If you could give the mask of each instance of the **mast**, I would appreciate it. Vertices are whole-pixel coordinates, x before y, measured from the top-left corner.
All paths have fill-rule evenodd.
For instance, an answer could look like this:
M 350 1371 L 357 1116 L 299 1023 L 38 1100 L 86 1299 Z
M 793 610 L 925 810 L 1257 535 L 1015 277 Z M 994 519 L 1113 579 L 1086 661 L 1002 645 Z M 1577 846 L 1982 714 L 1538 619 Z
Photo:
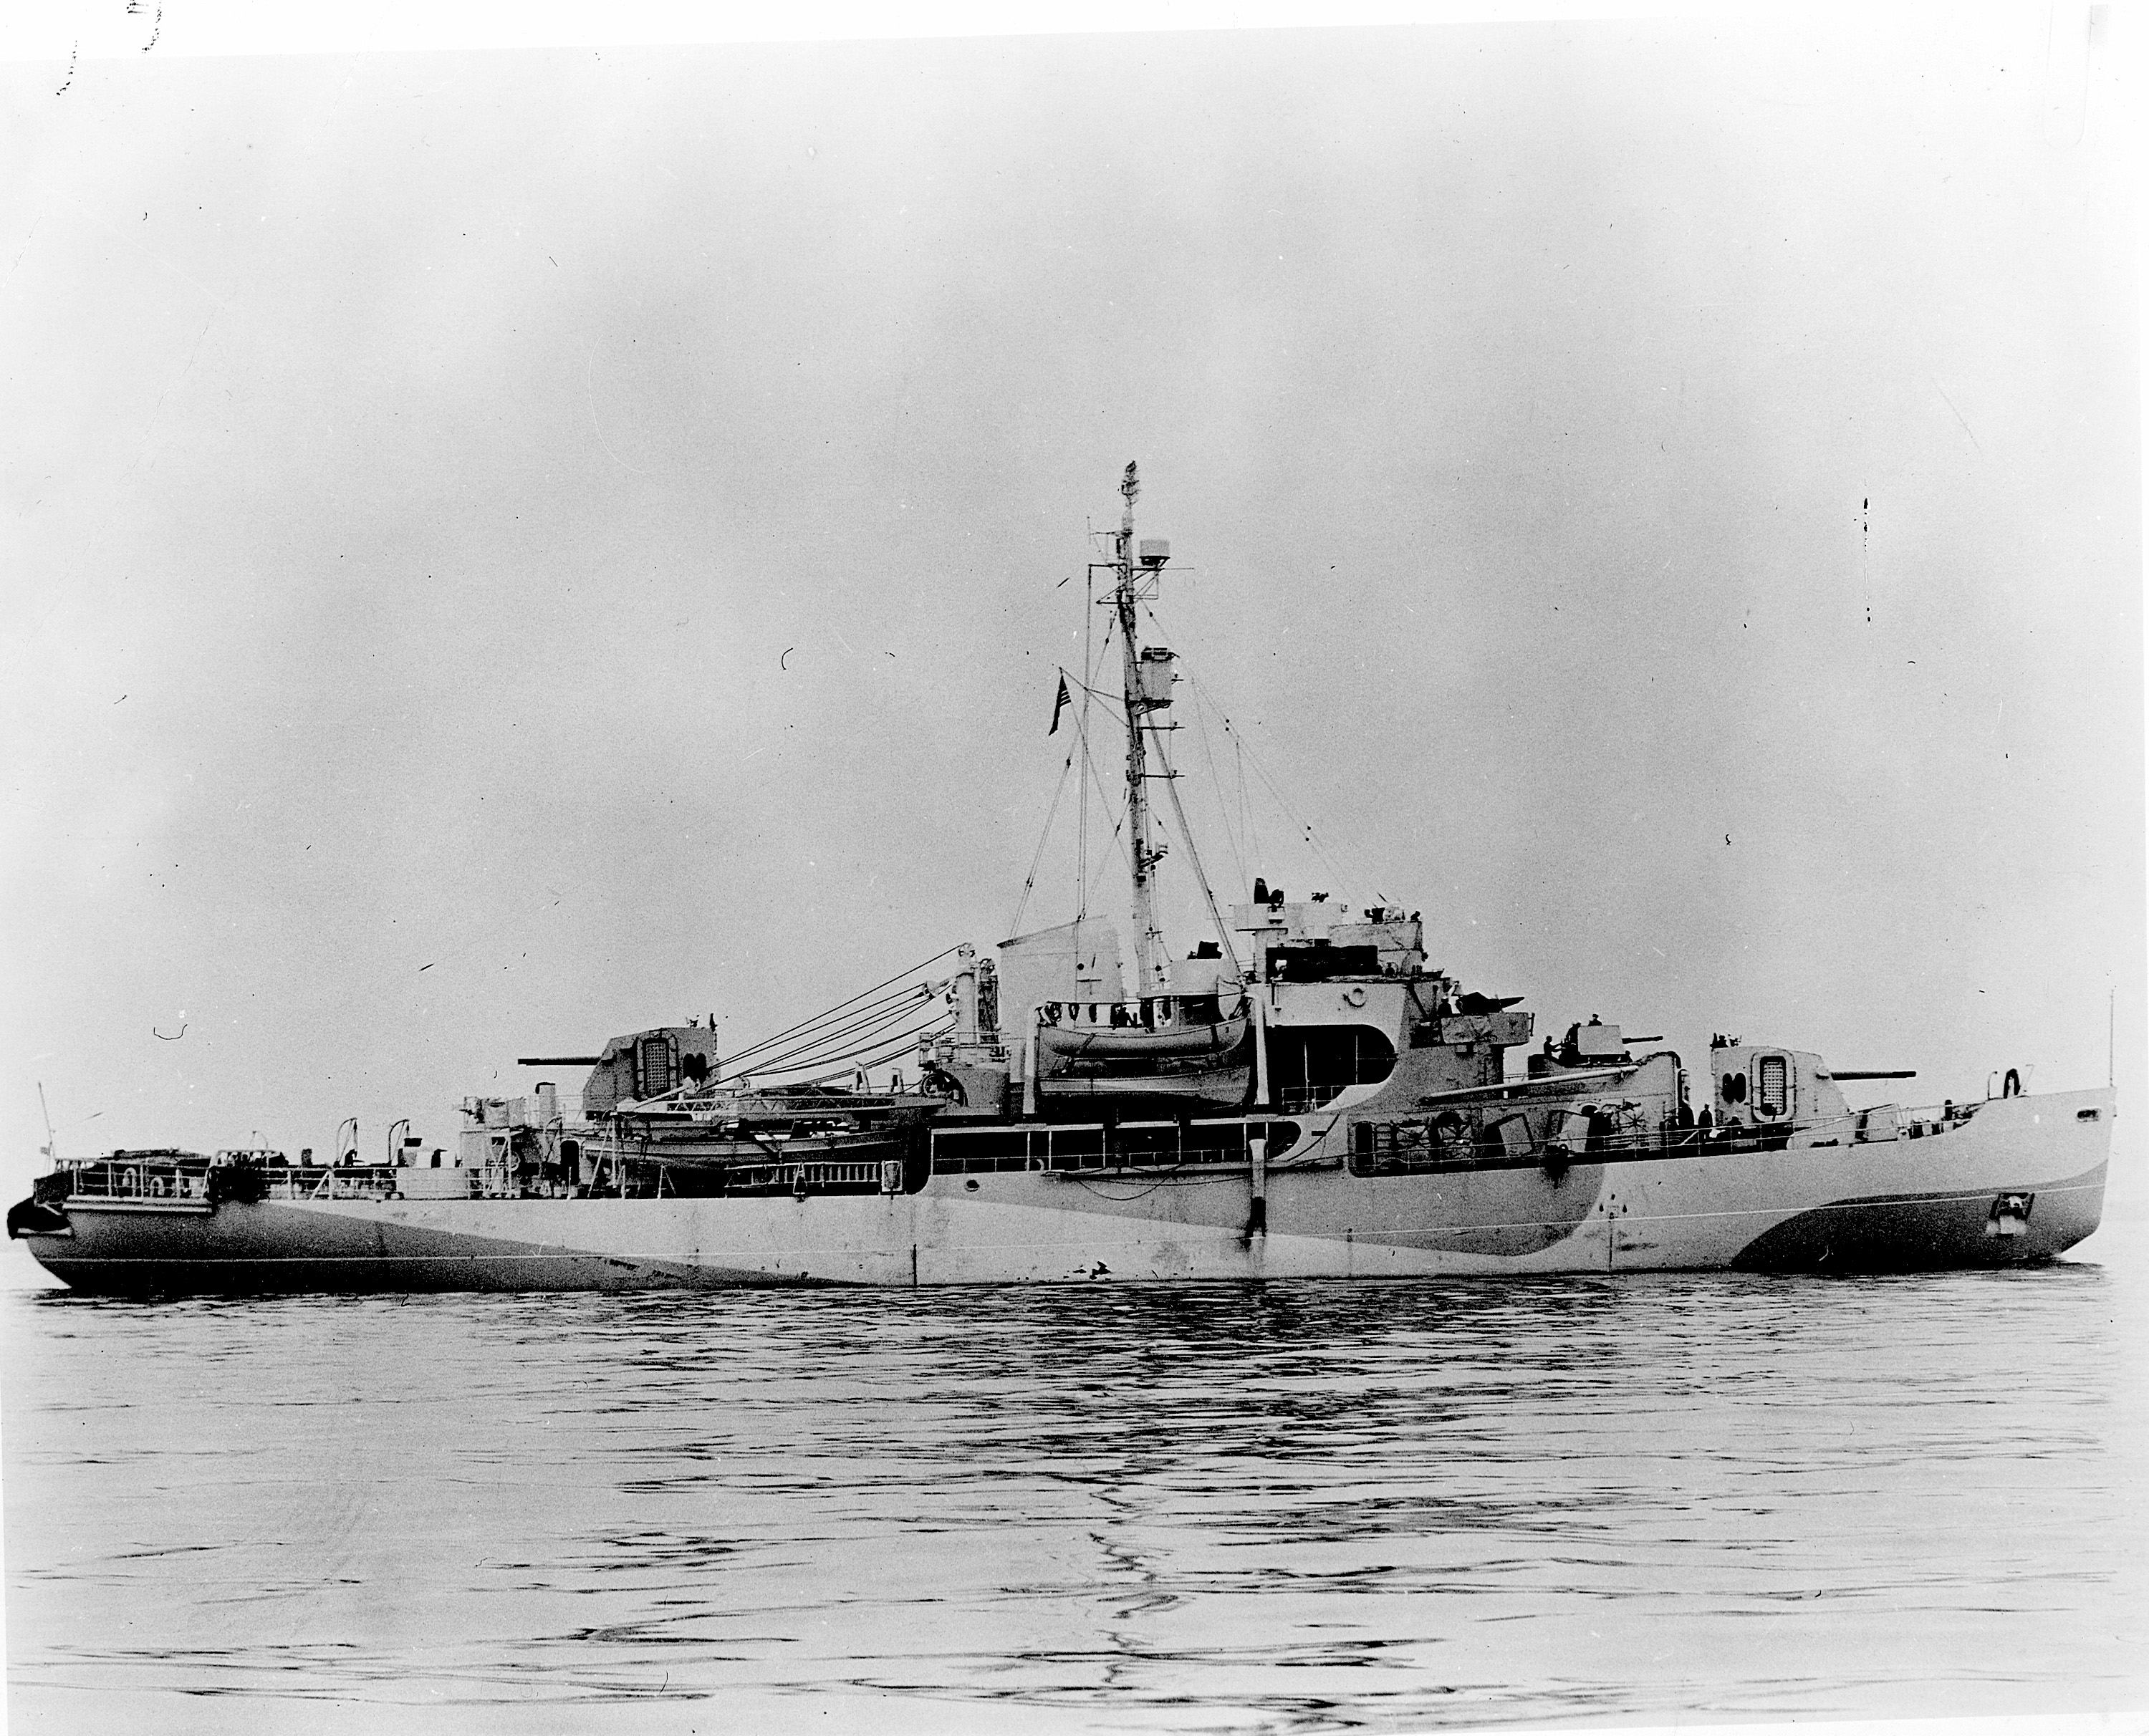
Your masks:
M 1168 988 L 1168 965 L 1155 910 L 1154 868 L 1165 852 L 1153 846 L 1145 787 L 1145 718 L 1152 702 L 1142 692 L 1138 653 L 1135 584 L 1138 568 L 1134 531 L 1134 504 L 1140 490 L 1135 462 L 1129 461 L 1120 488 L 1125 504 L 1115 554 L 1114 604 L 1122 642 L 1125 709 L 1128 740 L 1126 767 L 1137 994 L 1145 999 Z
M 1134 539 L 1133 505 L 1140 492 L 1136 465 L 1130 460 L 1120 488 L 1125 504 L 1112 561 L 1091 566 L 1107 566 L 1115 576 L 1112 596 L 1122 646 L 1124 700 L 1128 739 L 1127 772 L 1138 994 L 1144 998 L 1172 992 L 1170 955 L 1155 918 L 1154 869 L 1166 853 L 1166 845 L 1156 843 L 1145 786 L 1152 777 L 1163 778 L 1187 857 L 1235 983 L 1241 978 L 1237 955 L 1206 876 L 1181 803 L 1162 735 L 1154 743 L 1160 772 L 1147 770 L 1148 733 L 1160 727 L 1155 715 L 1172 705 L 1173 654 L 1165 647 L 1140 648 L 1135 606 L 1155 591 L 1170 554 L 1165 541 Z

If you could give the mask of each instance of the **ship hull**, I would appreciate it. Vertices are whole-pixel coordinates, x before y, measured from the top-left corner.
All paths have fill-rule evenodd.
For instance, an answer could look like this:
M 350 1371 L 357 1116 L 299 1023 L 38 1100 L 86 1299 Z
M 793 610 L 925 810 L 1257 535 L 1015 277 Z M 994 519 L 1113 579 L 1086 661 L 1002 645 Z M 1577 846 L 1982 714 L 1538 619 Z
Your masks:
M 771 1197 L 264 1200 L 254 1203 L 65 1202 L 63 1230 L 25 1225 L 21 1239 L 53 1276 L 81 1291 L 123 1294 L 598 1290 L 825 1285 L 875 1286 L 1441 1276 L 1578 1276 L 1671 1270 L 1850 1272 L 2011 1266 L 2051 1259 L 2091 1233 L 2100 1218 L 2114 1098 L 2109 1090 L 1999 1100 L 1940 1137 L 1738 1153 L 1692 1148 L 1549 1168 L 1530 1165 L 1396 1175 L 1352 1174 L 1339 1117 L 1311 1118 L 1297 1145 L 1270 1169 L 1258 1216 L 1250 1168 L 1175 1175 L 1014 1170 L 934 1173 L 918 1192 Z

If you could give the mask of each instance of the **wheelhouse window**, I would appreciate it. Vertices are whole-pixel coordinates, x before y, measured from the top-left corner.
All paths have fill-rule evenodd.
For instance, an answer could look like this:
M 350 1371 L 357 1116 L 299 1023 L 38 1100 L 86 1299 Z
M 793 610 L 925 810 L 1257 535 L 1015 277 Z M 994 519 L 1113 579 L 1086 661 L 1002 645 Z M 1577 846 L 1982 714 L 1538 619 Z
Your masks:
M 1393 1070 L 1397 1054 L 1392 1045 L 1381 1032 L 1366 1026 L 1271 1027 L 1269 1035 L 1271 1075 L 1279 1107 L 1293 1111 L 1326 1104 L 1351 1085 L 1384 1081 Z

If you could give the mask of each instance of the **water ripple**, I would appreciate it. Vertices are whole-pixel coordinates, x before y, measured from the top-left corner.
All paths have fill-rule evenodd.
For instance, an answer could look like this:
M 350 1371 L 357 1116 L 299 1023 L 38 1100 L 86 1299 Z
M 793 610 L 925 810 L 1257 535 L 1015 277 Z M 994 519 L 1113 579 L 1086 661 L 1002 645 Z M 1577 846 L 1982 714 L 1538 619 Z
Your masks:
M 1556 1284 L 1461 1284 L 118 1302 L 12 1296 L 5 1493 L 12 1681 L 19 1688 L 192 1695 L 269 1727 L 294 1698 L 395 1710 L 628 1707 L 721 1696 L 776 1728 L 783 1708 L 864 1703 L 922 1729 L 961 1705 L 1161 1728 L 1317 1732 L 1618 1717 L 1769 1718 L 2106 1709 L 2139 1696 L 2145 1421 L 2127 1381 L 2137 1302 L 2123 1275 L 2084 1265 L 2031 1273 L 1825 1281 L 1712 1276 Z

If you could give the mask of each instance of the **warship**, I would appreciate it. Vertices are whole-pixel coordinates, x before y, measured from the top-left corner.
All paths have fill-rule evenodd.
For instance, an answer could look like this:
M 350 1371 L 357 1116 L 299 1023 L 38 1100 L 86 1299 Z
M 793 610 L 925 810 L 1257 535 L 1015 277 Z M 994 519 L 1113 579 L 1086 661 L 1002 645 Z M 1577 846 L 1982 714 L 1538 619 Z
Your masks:
M 581 1075 L 571 1108 L 549 1075 L 519 1095 L 466 1099 L 454 1142 L 432 1147 L 397 1122 L 381 1162 L 360 1162 L 355 1121 L 322 1163 L 264 1150 L 128 1150 L 53 1165 L 8 1215 L 8 1230 L 58 1280 L 88 1293 L 164 1294 L 1592 1276 L 1671 1270 L 1850 1273 L 2005 1266 L 2052 1260 L 2098 1225 L 2116 1104 L 2111 1089 L 2027 1094 L 2019 1069 L 1995 1071 L 1982 1101 L 1853 1108 L 1844 1089 L 1910 1074 L 1831 1069 L 1818 1053 L 1720 1034 L 1692 1074 L 1678 1054 L 1593 1016 L 1540 1042 L 1520 998 L 1468 990 L 1429 954 L 1419 913 L 1287 894 L 1256 877 L 1241 900 L 1219 903 L 1188 826 L 1170 756 L 1177 657 L 1141 639 L 1142 611 L 1171 569 L 1169 544 L 1134 534 L 1139 476 L 1126 466 L 1119 527 L 1098 533 L 1090 586 L 1117 692 L 1061 672 L 1051 728 L 1073 704 L 1078 782 L 1090 767 L 1091 699 L 1121 714 L 1125 789 L 1117 833 L 1129 872 L 1130 933 L 1087 912 L 981 949 L 964 943 L 734 1054 L 719 1054 L 713 1017 L 615 1036 L 594 1054 L 520 1058 L 535 1074 Z M 1179 957 L 1159 926 L 1156 872 L 1176 844 L 1211 930 Z M 1150 787 L 1176 821 L 1168 843 Z

